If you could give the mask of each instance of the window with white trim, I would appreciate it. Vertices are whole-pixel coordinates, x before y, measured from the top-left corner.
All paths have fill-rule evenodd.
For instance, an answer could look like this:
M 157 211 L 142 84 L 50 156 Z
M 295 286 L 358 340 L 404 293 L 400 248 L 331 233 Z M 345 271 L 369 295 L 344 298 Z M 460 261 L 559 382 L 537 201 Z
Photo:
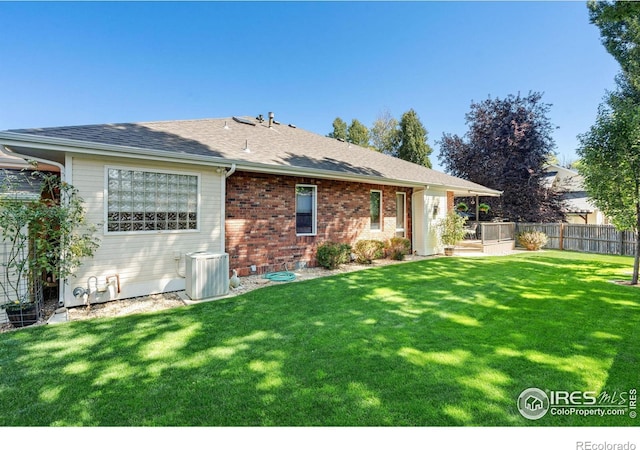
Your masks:
M 317 186 L 313 185 L 296 185 L 296 235 L 316 235 L 317 219 L 316 215 L 317 207 Z
M 382 230 L 382 191 L 376 190 L 370 190 L 370 229 L 376 231 Z
M 106 232 L 181 231 L 198 229 L 198 175 L 146 171 L 117 168 L 107 168 L 107 205 Z
M 406 215 L 406 193 L 402 192 L 396 192 L 396 236 L 401 237 L 405 237 L 405 233 L 406 231 L 405 227 Z

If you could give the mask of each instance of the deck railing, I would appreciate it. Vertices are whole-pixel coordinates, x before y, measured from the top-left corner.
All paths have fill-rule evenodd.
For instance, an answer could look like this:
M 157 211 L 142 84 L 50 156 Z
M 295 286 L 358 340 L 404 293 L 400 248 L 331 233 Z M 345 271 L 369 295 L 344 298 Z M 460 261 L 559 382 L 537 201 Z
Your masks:
M 509 222 L 480 222 L 480 238 L 483 245 L 488 244 L 515 240 L 515 223 Z

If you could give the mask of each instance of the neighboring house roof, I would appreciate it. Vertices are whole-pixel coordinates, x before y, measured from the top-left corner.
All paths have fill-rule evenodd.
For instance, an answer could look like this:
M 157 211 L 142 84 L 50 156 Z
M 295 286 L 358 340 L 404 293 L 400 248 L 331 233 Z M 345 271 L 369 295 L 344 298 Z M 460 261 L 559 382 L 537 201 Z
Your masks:
M 582 214 L 595 212 L 595 207 L 591 203 L 587 193 L 584 189 L 583 182 L 583 177 L 576 171 L 555 165 L 549 165 L 546 170 L 546 175 L 543 180 L 547 188 L 553 188 L 563 193 L 562 198 L 565 205 L 565 212 L 570 213 L 580 213 Z
M 498 196 L 501 192 L 359 146 L 323 136 L 288 125 L 276 123 L 269 127 L 268 122 L 246 117 L 232 118 L 112 124 L 12 130 L 0 132 L 0 143 L 19 152 L 21 148 L 29 150 L 45 150 L 74 151 L 79 153 L 98 152 L 113 154 L 144 155 L 148 157 L 166 157 L 218 164 L 237 164 L 238 170 L 250 170 L 277 173 L 372 181 L 400 183 L 414 186 L 440 185 L 459 194 L 470 193 Z

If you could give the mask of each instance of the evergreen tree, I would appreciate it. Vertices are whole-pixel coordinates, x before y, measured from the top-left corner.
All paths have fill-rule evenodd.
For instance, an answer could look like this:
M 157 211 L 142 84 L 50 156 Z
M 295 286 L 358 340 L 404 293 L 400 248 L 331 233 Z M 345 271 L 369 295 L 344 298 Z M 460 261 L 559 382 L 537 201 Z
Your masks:
M 427 132 L 425 128 L 422 124 L 416 112 L 412 108 L 402 115 L 399 125 L 400 129 L 399 134 L 399 144 L 397 152 L 397 157 L 404 160 L 408 161 L 430 168 L 432 167 L 429 156 L 432 152 L 431 148 L 427 143 Z
M 365 147 L 369 147 L 369 132 L 366 126 L 362 124 L 359 120 L 353 119 L 347 130 L 347 141 L 354 144 Z
M 338 116 L 333 122 L 333 131 L 327 135 L 327 137 L 344 140 L 345 142 L 347 139 L 347 124 Z

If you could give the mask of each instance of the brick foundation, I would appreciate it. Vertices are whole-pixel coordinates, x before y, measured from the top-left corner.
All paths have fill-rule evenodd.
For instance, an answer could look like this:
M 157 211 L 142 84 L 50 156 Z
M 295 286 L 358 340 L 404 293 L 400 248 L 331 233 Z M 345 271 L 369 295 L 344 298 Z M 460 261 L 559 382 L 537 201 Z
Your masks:
M 302 265 L 312 267 L 316 265 L 315 255 L 317 246 L 328 241 L 352 244 L 361 239 L 378 239 L 384 241 L 396 235 L 396 192 L 406 192 L 406 228 L 405 237 L 411 239 L 411 188 L 296 177 L 252 173 L 238 171 L 226 180 L 226 249 L 230 257 L 230 269 L 236 269 L 240 276 L 284 270 L 286 264 L 290 271 Z M 317 234 L 313 236 L 296 236 L 295 195 L 296 184 L 317 185 Z M 382 190 L 383 212 L 382 231 L 370 231 L 370 190 Z M 256 272 L 251 271 L 251 265 L 256 265 Z

